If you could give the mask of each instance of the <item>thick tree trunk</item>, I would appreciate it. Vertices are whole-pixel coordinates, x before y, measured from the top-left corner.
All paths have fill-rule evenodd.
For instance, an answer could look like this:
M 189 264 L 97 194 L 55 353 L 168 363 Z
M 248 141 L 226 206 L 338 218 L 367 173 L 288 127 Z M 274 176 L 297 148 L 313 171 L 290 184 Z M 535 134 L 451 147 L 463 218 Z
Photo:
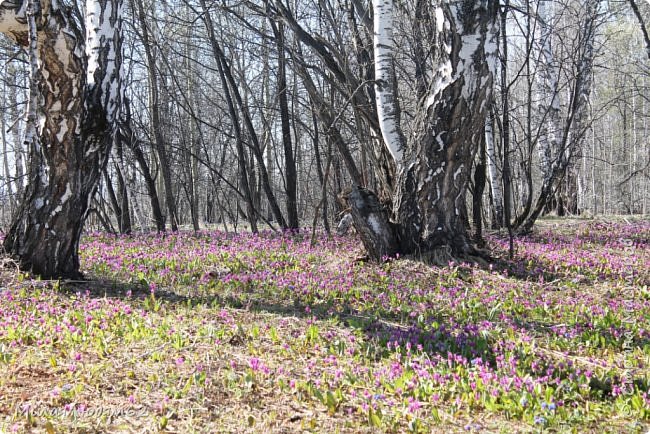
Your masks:
M 440 57 L 435 70 L 430 73 L 427 97 L 420 99 L 416 113 L 414 133 L 408 142 L 402 141 L 399 124 L 399 107 L 396 103 L 395 87 L 384 87 L 394 77 L 390 64 L 392 43 L 390 39 L 392 2 L 377 3 L 375 11 L 375 46 L 376 72 L 379 83 L 376 87 L 379 119 L 385 144 L 393 156 L 398 167 L 399 177 L 393 197 L 392 219 L 395 226 L 394 239 L 384 235 L 392 226 L 372 214 L 365 214 L 355 209 L 369 201 L 347 200 L 356 216 L 355 224 L 370 255 L 375 259 L 392 252 L 407 253 L 425 253 L 443 247 L 451 250 L 453 255 L 464 256 L 476 253 L 466 229 L 465 199 L 472 161 L 484 133 L 483 127 L 487 108 L 490 104 L 497 46 L 498 28 L 496 24 L 499 2 L 493 1 L 479 3 L 468 0 L 442 6 L 429 15 L 436 18 L 436 22 L 430 24 L 430 31 L 438 31 L 437 43 Z
M 457 3 L 447 11 L 445 20 L 450 20 L 452 34 L 445 36 L 445 41 L 450 48 L 446 59 L 441 60 L 424 107 L 420 108 L 415 134 L 407 155 L 408 163 L 402 173 L 400 187 L 395 204 L 398 220 L 401 224 L 400 241 L 403 249 L 409 251 L 430 250 L 442 245 L 448 245 L 455 253 L 466 254 L 474 252 L 462 218 L 462 212 L 471 164 L 484 131 L 483 125 L 491 97 L 497 42 L 496 16 L 497 2 L 491 2 L 486 6 L 476 6 L 472 1 Z
M 31 74 L 31 83 L 29 108 L 31 125 L 26 138 L 30 148 L 29 182 L 20 208 L 4 241 L 4 249 L 19 261 L 22 268 L 46 278 L 67 277 L 80 278 L 78 248 L 84 220 L 103 168 L 107 161 L 112 140 L 112 126 L 121 98 L 119 77 L 121 58 L 120 30 L 122 13 L 120 0 L 87 0 L 86 5 L 86 36 L 82 34 L 77 22 L 70 16 L 68 10 L 58 2 L 39 2 L 31 0 L 21 4 L 5 1 L 0 2 L 0 31 L 22 45 L 29 47 Z M 36 117 L 40 120 L 36 127 Z

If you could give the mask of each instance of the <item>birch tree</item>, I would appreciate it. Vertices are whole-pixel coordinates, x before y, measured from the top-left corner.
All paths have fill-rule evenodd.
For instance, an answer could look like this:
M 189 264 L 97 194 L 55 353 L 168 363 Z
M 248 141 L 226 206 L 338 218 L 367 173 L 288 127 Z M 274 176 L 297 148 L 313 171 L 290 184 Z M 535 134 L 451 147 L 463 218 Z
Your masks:
M 378 204 L 377 197 L 369 190 L 354 187 L 348 197 L 356 226 L 370 255 L 376 259 L 398 253 L 436 252 L 434 260 L 445 262 L 451 255 L 466 257 L 477 253 L 470 240 L 463 217 L 471 164 L 484 131 L 485 116 L 491 100 L 498 39 L 498 1 L 461 1 L 439 2 L 428 15 L 433 19 L 413 24 L 426 26 L 424 34 L 432 34 L 430 51 L 435 53 L 435 58 L 424 79 L 425 96 L 415 103 L 416 111 L 412 132 L 407 140 L 401 133 L 395 70 L 392 64 L 394 57 L 392 18 L 395 11 L 394 3 L 388 1 L 374 1 L 375 63 L 375 87 L 377 111 L 383 139 L 397 167 L 398 178 L 392 200 L 392 211 L 386 212 Z
M 558 155 L 560 128 L 560 98 L 558 94 L 558 83 L 559 71 L 554 56 L 552 43 L 553 39 L 553 10 L 550 0 L 541 0 L 538 9 L 540 35 L 539 42 L 538 74 L 536 76 L 538 84 L 538 114 L 541 121 L 540 134 L 538 146 L 540 166 L 543 177 L 543 183 L 547 184 L 551 181 L 554 156 Z
M 595 53 L 594 42 L 602 17 L 597 3 L 587 2 L 580 11 L 579 19 L 580 25 L 573 35 L 565 35 L 562 46 L 563 51 L 571 50 L 570 78 L 567 84 L 569 95 L 563 119 L 558 84 L 560 73 L 551 43 L 552 35 L 553 11 L 547 1 L 541 1 L 538 10 L 541 35 L 538 64 L 539 116 L 540 124 L 538 144 L 542 181 L 535 205 L 530 212 L 522 213 L 515 223 L 520 233 L 530 232 L 535 222 L 549 203 L 581 146 L 585 131 L 588 130 L 587 113 L 592 84 L 592 72 Z M 573 39 L 573 45 L 569 44 L 569 39 Z
M 73 10 L 58 0 L 42 1 L 30 0 L 16 1 L 2 0 L 0 4 L 0 32 L 28 50 L 31 78 L 27 133 L 24 141 L 29 152 L 28 181 L 21 205 L 4 240 L 5 251 L 17 259 L 22 268 L 46 278 L 80 278 L 78 248 L 84 220 L 110 150 L 113 126 L 120 104 L 121 26 L 122 0 L 86 0 L 84 24 L 74 16 Z

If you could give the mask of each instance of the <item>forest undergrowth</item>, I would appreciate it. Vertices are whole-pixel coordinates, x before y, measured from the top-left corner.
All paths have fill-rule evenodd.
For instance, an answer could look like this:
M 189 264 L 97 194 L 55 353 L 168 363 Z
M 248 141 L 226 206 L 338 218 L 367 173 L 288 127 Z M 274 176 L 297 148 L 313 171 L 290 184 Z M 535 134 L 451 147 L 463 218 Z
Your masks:
M 312 246 L 309 231 L 287 234 L 235 234 L 215 231 L 115 236 L 100 233 L 86 234 L 81 245 L 82 270 L 88 281 L 41 281 L 5 265 L 0 284 L 0 432 L 328 432 L 649 432 L 650 422 L 650 220 L 545 220 L 531 236 L 517 239 L 515 259 L 507 260 L 507 237 L 491 233 L 487 240 L 496 260 L 488 266 L 450 263 L 447 267 L 430 266 L 408 259 L 394 259 L 381 264 L 366 263 L 357 237 L 319 237 Z

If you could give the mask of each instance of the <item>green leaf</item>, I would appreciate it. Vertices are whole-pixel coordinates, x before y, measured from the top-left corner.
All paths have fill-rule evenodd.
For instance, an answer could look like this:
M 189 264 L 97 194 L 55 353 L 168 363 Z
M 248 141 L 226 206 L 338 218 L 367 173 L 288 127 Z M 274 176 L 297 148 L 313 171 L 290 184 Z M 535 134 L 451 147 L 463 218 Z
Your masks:
M 315 342 L 318 339 L 319 333 L 318 327 L 314 324 L 313 324 L 308 327 L 307 332 L 307 341 L 311 342 Z
M 335 397 L 335 396 L 331 391 L 327 391 L 326 396 L 326 404 L 328 408 L 328 413 L 329 411 L 330 415 L 334 414 L 338 408 L 340 404 L 340 400 Z
M 369 425 L 375 427 L 381 427 L 382 425 L 382 415 L 380 410 L 377 410 L 377 412 L 373 411 L 372 407 L 370 410 L 369 408 Z
M 549 386 L 548 386 L 545 392 L 545 397 L 547 402 L 552 402 L 552 398 L 554 393 L 554 391 L 553 387 Z

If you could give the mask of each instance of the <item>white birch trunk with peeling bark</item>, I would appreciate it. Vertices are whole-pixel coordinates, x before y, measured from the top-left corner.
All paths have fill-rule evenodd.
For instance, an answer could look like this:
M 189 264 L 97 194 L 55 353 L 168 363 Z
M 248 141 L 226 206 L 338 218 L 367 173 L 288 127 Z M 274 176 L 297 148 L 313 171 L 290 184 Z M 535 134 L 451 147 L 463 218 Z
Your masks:
M 559 143 L 561 134 L 560 117 L 560 101 L 558 93 L 558 85 L 559 71 L 554 58 L 552 41 L 553 31 L 553 21 L 554 17 L 552 5 L 549 0 L 540 0 L 538 8 L 539 21 L 538 25 L 540 34 L 539 39 L 537 69 L 536 79 L 538 87 L 538 114 L 541 124 L 538 142 L 538 150 L 541 170 L 543 178 L 543 183 L 549 183 L 552 177 L 553 166 L 558 164 L 559 152 Z
M 393 0 L 373 0 L 374 18 L 374 47 L 375 69 L 375 89 L 377 113 L 383 140 L 391 155 L 399 167 L 401 163 L 405 146 L 405 140 L 400 125 L 400 109 L 398 101 L 394 67 L 393 52 L 394 48 L 393 35 L 393 24 L 394 4 Z
M 394 5 L 390 0 L 374 0 L 374 46 L 377 112 L 384 141 L 398 168 L 398 178 L 392 198 L 392 210 L 378 208 L 376 197 L 364 189 L 354 188 L 347 198 L 355 225 L 370 256 L 377 260 L 396 253 L 423 253 L 444 247 L 460 257 L 477 253 L 471 244 L 463 219 L 471 163 L 482 138 L 484 120 L 491 100 L 496 61 L 498 34 L 498 2 L 461 0 L 443 3 L 429 11 L 430 21 L 412 23 L 422 27 L 421 34 L 435 33 L 437 46 L 430 49 L 437 57 L 432 70 L 427 72 L 427 97 L 417 101 L 413 134 L 407 142 L 401 132 L 393 60 L 394 45 L 392 40 Z
M 22 268 L 46 278 L 80 278 L 78 247 L 84 220 L 98 183 L 101 171 L 107 161 L 112 140 L 113 125 L 120 103 L 121 30 L 122 0 L 86 0 L 85 34 L 68 7 L 58 0 L 32 0 L 14 1 L 2 0 L 0 4 L 0 32 L 29 50 L 31 71 L 31 84 L 27 131 L 25 142 L 29 147 L 28 181 L 22 203 L 4 240 L 5 251 L 18 260 Z

